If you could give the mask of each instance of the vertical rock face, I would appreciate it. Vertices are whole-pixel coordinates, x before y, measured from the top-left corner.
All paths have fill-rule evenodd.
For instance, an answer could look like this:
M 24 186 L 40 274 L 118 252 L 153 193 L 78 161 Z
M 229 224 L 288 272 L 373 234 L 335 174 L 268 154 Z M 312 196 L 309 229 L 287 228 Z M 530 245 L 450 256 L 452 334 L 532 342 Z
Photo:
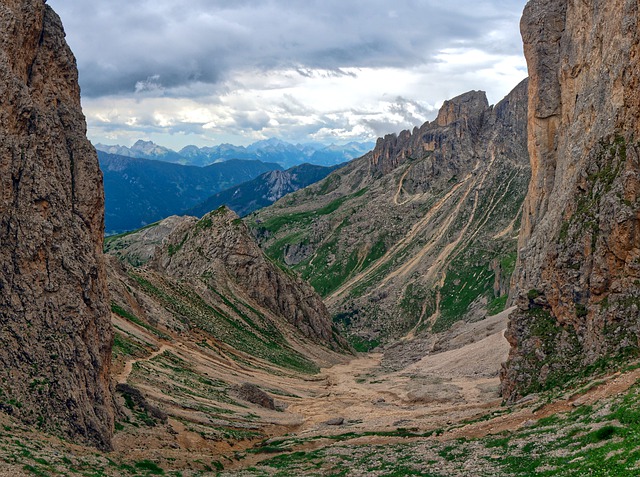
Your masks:
M 529 93 L 529 146 L 532 168 L 532 178 L 525 206 L 519 245 L 519 260 L 513 283 L 520 296 L 519 311 L 512 316 L 507 336 L 512 345 L 510 359 L 503 371 L 503 394 L 510 399 L 561 382 L 581 367 L 602 363 L 610 357 L 638 353 L 640 310 L 640 149 L 638 142 L 640 126 L 639 3 L 635 0 L 531 0 L 525 9 L 521 27 L 530 76 Z
M 81 110 L 75 60 L 64 39 L 64 33 L 59 17 L 41 0 L 1 0 L 0 5 L 0 178 L 0 404 L 2 410 L 32 424 L 108 450 L 112 434 L 113 414 L 109 389 L 109 371 L 112 334 L 109 314 L 105 270 L 101 252 L 103 225 L 102 179 L 95 151 L 85 136 L 86 126 Z

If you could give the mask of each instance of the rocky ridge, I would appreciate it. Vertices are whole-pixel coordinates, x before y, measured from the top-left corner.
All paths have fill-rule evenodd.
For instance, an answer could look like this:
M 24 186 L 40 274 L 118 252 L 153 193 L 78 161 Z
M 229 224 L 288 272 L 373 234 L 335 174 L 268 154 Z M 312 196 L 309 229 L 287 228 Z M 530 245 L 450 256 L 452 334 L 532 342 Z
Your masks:
M 252 238 L 246 226 L 234 212 L 223 206 L 199 219 L 187 218 L 168 236 L 155 256 L 151 266 L 168 276 L 179 279 L 194 279 L 202 281 L 218 290 L 227 289 L 245 295 L 260 306 L 285 319 L 304 335 L 316 341 L 340 347 L 340 338 L 332 329 L 330 317 L 321 299 L 308 284 L 296 277 L 287 274 L 269 262 Z
M 106 449 L 110 449 L 114 417 L 110 387 L 110 367 L 112 331 L 109 319 L 106 273 L 101 249 L 104 211 L 101 176 L 95 150 L 85 137 L 86 125 L 82 113 L 75 60 L 65 41 L 60 19 L 43 0 L 7 0 L 0 3 L 0 133 L 0 338 L 0 406 L 3 411 L 37 427 Z
M 529 94 L 529 146 L 532 168 L 532 178 L 524 209 L 517 270 L 513 283 L 517 293 L 520 311 L 512 316 L 507 336 L 512 344 L 510 358 L 503 372 L 503 395 L 512 400 L 524 394 L 559 384 L 586 368 L 595 369 L 618 357 L 636 356 L 639 352 L 640 280 L 640 147 L 637 141 L 640 133 L 639 53 L 640 43 L 638 3 L 623 0 L 586 2 L 531 0 L 525 9 L 521 28 L 530 75 Z
M 296 191 L 323 179 L 338 167 L 327 167 L 308 164 L 302 164 L 283 171 L 275 170 L 262 174 L 255 179 L 228 189 L 212 196 L 203 202 L 188 210 L 185 215 L 191 215 L 199 217 L 223 205 L 229 208 L 242 217 L 271 204 L 288 194 Z
M 373 347 L 383 339 L 426 329 L 442 331 L 459 319 L 474 320 L 503 309 L 514 264 L 519 215 L 529 176 L 529 163 L 526 148 L 527 88 L 524 82 L 498 104 L 490 107 L 483 92 L 472 91 L 446 102 L 436 120 L 413 130 L 380 138 L 373 151 L 333 173 L 321 182 L 287 196 L 272 206 L 248 217 L 248 221 L 267 255 L 298 272 L 322 295 L 335 319 L 351 332 L 353 342 L 363 350 Z
M 128 459 L 148 457 L 150 448 L 159 449 L 181 469 L 192 468 L 194 457 L 210 462 L 213 456 L 230 455 L 254 441 L 299 426 L 301 416 L 284 411 L 290 402 L 300 400 L 297 389 L 305 389 L 321 369 L 345 360 L 350 356 L 348 345 L 333 329 L 328 313 L 321 300 L 309 285 L 279 269 L 266 259 L 237 215 L 223 207 L 201 218 L 175 216 L 130 234 L 107 238 L 105 244 L 115 339 L 113 351 L 118 410 L 114 443 L 117 450 L 125 452 Z

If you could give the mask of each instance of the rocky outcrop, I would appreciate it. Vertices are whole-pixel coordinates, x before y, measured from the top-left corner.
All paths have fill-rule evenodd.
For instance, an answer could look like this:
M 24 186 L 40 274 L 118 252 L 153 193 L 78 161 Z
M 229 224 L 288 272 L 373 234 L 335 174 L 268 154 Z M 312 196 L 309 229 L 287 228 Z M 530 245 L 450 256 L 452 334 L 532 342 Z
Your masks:
M 521 27 L 530 76 L 529 95 L 529 146 L 532 169 L 532 178 L 525 205 L 519 244 L 519 260 L 513 284 L 519 297 L 519 311 L 512 316 L 507 336 L 512 345 L 510 357 L 503 371 L 503 395 L 510 399 L 565 381 L 588 366 L 600 366 L 615 357 L 638 354 L 640 298 L 640 148 L 637 141 L 640 131 L 640 39 L 638 2 L 621 0 L 583 2 L 564 0 L 531 0 L 525 9 Z
M 374 150 L 335 172 L 319 183 L 287 196 L 272 206 L 249 216 L 248 220 L 266 253 L 305 277 L 323 297 L 335 320 L 354 336 L 353 341 L 362 349 L 374 349 L 382 340 L 402 336 L 413 329 L 442 331 L 458 320 L 477 319 L 502 310 L 515 260 L 519 215 L 529 179 L 529 160 L 527 150 L 527 84 L 526 79 L 498 104 L 490 107 L 484 92 L 472 91 L 445 102 L 436 120 L 413 129 L 379 139 Z
M 236 386 L 233 390 L 238 397 L 243 400 L 260 406 L 267 409 L 274 410 L 276 409 L 274 399 L 256 385 L 252 383 L 245 383 Z
M 171 278 L 205 280 L 210 287 L 217 289 L 233 289 L 235 293 L 247 296 L 254 302 L 292 325 L 306 337 L 337 349 L 346 348 L 346 344 L 333 330 L 329 314 L 321 299 L 310 286 L 296 276 L 285 273 L 268 260 L 255 242 L 244 224 L 235 213 L 223 206 L 199 219 L 187 217 L 167 238 L 153 260 L 152 266 Z
M 113 420 L 109 381 L 112 333 L 109 315 L 105 270 L 102 255 L 103 213 L 102 179 L 95 151 L 85 136 L 86 126 L 81 110 L 75 60 L 64 39 L 64 33 L 59 17 L 41 0 L 6 0 L 0 3 L 0 258 L 0 400 L 2 410 L 32 424 L 105 449 L 110 448 Z

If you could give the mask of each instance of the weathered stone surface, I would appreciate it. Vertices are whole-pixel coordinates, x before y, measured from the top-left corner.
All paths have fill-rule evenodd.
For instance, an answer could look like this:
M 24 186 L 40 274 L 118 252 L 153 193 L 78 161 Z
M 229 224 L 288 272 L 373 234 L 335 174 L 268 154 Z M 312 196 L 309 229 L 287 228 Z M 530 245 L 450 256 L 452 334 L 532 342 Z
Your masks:
M 579 368 L 612 356 L 638 353 L 640 290 L 637 264 L 640 251 L 640 148 L 637 142 L 640 126 L 639 52 L 640 40 L 638 1 L 621 0 L 581 2 L 566 0 L 531 0 L 526 7 L 521 26 L 530 75 L 529 96 L 529 146 L 533 176 L 525 205 L 519 244 L 519 260 L 513 283 L 519 296 L 519 310 L 512 318 L 507 336 L 512 344 L 510 359 L 503 372 L 503 395 L 512 400 L 523 394 L 567 379 Z
M 274 410 L 276 409 L 273 398 L 263 391 L 256 385 L 251 383 L 244 383 L 241 385 L 236 387 L 234 390 L 238 397 L 241 399 L 251 403 L 256 404 L 267 409 Z
M 328 420 L 324 422 L 325 425 L 332 426 L 341 426 L 345 423 L 345 419 L 342 417 L 336 417 Z
M 75 60 L 65 41 L 60 18 L 41 0 L 3 0 L 0 5 L 0 398 L 3 410 L 29 423 L 105 449 L 110 448 L 113 420 L 109 378 L 112 333 L 109 317 L 105 270 L 101 252 L 104 214 L 101 176 L 95 151 L 85 136 L 86 127 L 81 108 Z
M 235 288 L 277 316 L 282 317 L 304 335 L 317 342 L 339 349 L 347 348 L 346 343 L 334 332 L 329 314 L 321 299 L 308 284 L 295 275 L 286 274 L 268 260 L 253 239 L 246 226 L 235 213 L 224 206 L 198 220 L 192 217 L 186 217 L 165 240 L 153 260 L 153 266 L 168 276 L 181 279 L 202 278 L 208 279 L 214 288 L 221 286 Z

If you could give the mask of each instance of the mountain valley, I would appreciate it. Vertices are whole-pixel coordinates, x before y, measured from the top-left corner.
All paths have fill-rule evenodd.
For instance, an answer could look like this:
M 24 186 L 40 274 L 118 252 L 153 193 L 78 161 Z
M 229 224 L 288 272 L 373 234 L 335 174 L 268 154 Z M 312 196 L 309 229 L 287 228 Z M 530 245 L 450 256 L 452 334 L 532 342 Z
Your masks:
M 0 0 L 0 10 L 0 208 L 0 477 L 253 476 L 624 476 L 640 474 L 640 142 L 640 27 L 640 5 L 629 0 L 529 0 L 520 23 L 529 76 L 496 105 L 490 105 L 485 92 L 473 90 L 445 101 L 433 122 L 380 138 L 372 149 L 356 142 L 344 146 L 294 145 L 273 139 L 247 146 L 185 147 L 179 153 L 144 140 L 129 148 L 99 145 L 98 153 L 87 139 L 76 66 L 59 17 L 44 0 Z M 326 166 L 297 163 L 302 155 Z
M 98 152 L 99 163 L 104 177 L 105 199 L 105 228 L 107 235 L 134 230 L 163 219 L 171 215 L 182 213 L 221 191 L 253 179 L 266 172 L 281 169 L 277 164 L 257 161 L 231 160 L 205 167 L 187 166 L 158 161 L 121 156 Z

